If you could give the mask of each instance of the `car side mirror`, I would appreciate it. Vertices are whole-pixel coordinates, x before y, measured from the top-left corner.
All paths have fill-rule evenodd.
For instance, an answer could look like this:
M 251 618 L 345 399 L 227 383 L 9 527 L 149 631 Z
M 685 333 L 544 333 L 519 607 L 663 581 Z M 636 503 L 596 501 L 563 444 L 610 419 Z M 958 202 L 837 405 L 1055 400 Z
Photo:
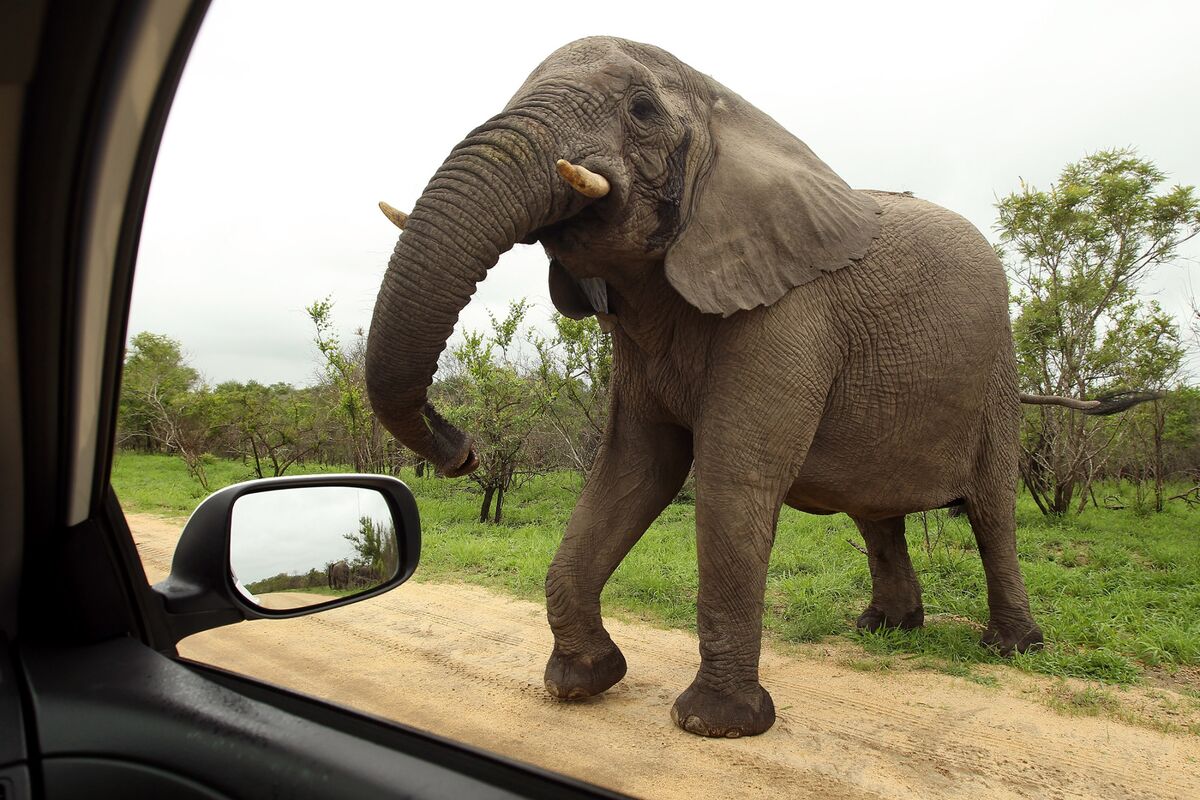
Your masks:
M 394 478 L 376 475 L 311 475 L 257 480 L 229 486 L 207 497 L 187 521 L 176 548 L 169 577 L 152 588 L 161 598 L 176 642 L 194 633 L 244 620 L 295 617 L 376 596 L 407 580 L 417 568 L 420 548 L 420 522 L 415 500 L 405 484 Z

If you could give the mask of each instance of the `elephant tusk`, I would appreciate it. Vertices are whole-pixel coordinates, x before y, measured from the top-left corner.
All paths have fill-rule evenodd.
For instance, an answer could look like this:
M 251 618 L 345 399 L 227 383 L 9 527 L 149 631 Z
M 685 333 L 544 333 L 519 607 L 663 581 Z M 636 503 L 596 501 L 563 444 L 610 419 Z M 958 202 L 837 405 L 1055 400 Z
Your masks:
M 378 204 L 380 209 L 389 220 L 398 228 L 404 230 L 408 217 L 408 215 L 385 202 L 381 201 Z
M 581 289 L 594 311 L 605 314 L 609 313 L 606 282 L 601 278 L 586 278 L 578 281 Z
M 610 184 L 603 176 L 595 173 L 581 166 L 574 165 L 563 159 L 559 159 L 556 163 L 558 174 L 577 191 L 587 197 L 598 198 L 605 196 L 610 190 Z

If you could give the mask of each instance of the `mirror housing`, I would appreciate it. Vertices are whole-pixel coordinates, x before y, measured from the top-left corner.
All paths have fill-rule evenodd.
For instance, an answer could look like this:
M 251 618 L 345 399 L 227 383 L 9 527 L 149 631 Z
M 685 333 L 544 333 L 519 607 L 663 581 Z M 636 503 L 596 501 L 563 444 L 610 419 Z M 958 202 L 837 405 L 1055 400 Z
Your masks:
M 212 494 L 197 507 L 185 525 L 174 553 L 170 576 L 152 587 L 163 603 L 174 642 L 198 632 L 250 619 L 290 618 L 344 605 L 378 595 L 406 581 L 417 568 L 420 550 L 420 522 L 415 500 L 406 484 L 390 476 L 359 474 L 293 476 L 254 480 L 229 486 Z M 305 607 L 286 609 L 266 609 L 250 603 L 235 586 L 230 567 L 230 529 L 235 501 L 249 494 L 307 487 L 349 487 L 375 490 L 383 496 L 391 513 L 398 542 L 399 565 L 395 575 L 374 587 L 349 597 L 331 597 L 329 601 Z

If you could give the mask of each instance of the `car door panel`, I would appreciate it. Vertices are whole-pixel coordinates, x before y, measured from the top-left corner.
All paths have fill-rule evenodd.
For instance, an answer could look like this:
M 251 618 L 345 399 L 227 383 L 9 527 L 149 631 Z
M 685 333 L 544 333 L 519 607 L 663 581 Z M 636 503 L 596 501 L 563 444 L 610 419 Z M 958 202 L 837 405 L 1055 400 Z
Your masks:
M 356 716 L 348 710 L 327 706 L 325 720 L 317 721 L 232 689 L 229 681 L 219 682 L 191 666 L 156 652 L 127 637 L 69 650 L 35 645 L 20 652 L 29 685 L 47 796 L 85 785 L 87 780 L 115 781 L 118 788 L 178 784 L 182 792 L 208 792 L 197 796 L 284 796 L 304 799 L 333 796 L 396 798 L 614 797 L 615 795 L 560 779 L 541 778 L 524 768 L 461 750 L 453 756 L 459 770 L 397 749 L 397 740 L 408 738 L 434 757 L 449 746 L 396 728 L 391 737 L 378 735 L 380 724 L 360 719 L 359 733 L 376 729 L 378 738 L 393 739 L 390 746 L 325 723 L 334 717 Z M 294 709 L 320 704 L 317 701 L 290 701 Z M 397 691 L 403 691 L 403 676 L 397 676 Z M 258 697 L 266 697 L 271 691 L 261 686 Z M 511 781 L 511 788 L 495 784 Z

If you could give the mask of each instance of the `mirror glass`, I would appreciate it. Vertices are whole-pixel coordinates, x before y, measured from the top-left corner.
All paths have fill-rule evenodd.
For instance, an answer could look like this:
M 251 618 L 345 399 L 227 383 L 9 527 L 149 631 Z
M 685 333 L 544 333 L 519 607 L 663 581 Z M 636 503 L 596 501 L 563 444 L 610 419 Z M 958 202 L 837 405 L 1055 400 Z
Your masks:
M 230 569 L 234 584 L 245 599 L 262 609 L 280 610 L 302 608 L 369 591 L 394 577 L 399 568 L 398 541 L 391 509 L 381 491 L 359 487 L 322 486 L 318 487 L 289 487 L 247 494 L 237 499 L 233 505 L 230 534 Z

